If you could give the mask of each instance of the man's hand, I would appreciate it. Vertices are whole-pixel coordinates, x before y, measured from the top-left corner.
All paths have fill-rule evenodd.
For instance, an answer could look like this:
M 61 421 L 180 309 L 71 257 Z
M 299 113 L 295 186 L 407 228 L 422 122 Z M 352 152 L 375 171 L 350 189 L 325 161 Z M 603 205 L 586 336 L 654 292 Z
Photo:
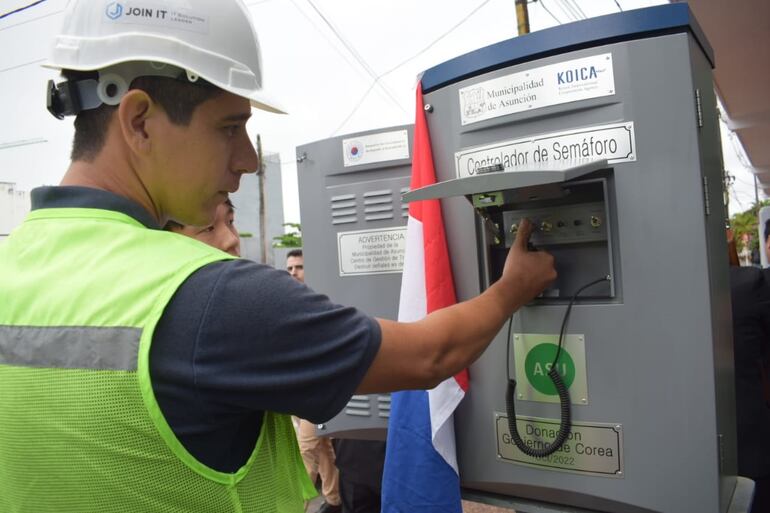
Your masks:
M 529 239 L 533 230 L 533 225 L 528 219 L 524 219 L 520 224 L 515 240 L 511 247 L 506 260 L 501 278 L 490 289 L 495 288 L 494 293 L 499 295 L 505 306 L 511 313 L 537 296 L 549 285 L 554 281 L 557 275 L 554 266 L 554 258 L 549 254 L 542 251 L 529 251 L 528 246 Z
M 531 222 L 524 220 L 506 260 L 502 277 L 479 296 L 432 313 L 420 321 L 405 324 L 378 318 L 382 334 L 382 340 L 378 354 L 357 390 L 359 394 L 411 389 L 429 389 L 468 366 L 477 359 L 514 311 L 538 295 L 556 276 L 552 255 L 538 251 L 528 251 L 527 245 L 532 229 Z

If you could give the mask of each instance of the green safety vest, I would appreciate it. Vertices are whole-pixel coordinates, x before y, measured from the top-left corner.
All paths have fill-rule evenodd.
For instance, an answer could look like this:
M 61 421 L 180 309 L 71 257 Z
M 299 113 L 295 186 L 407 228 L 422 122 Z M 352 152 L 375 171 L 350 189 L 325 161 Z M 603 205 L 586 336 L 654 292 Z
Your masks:
M 234 473 L 219 472 L 194 459 L 176 438 L 159 408 L 151 385 L 149 357 L 154 328 L 180 283 L 202 266 L 231 256 L 196 241 L 173 233 L 147 229 L 130 216 L 108 210 L 73 208 L 35 209 L 0 247 L 0 513 L 104 513 L 302 512 L 304 499 L 315 494 L 301 460 L 290 417 L 266 411 L 256 446 L 245 465 Z

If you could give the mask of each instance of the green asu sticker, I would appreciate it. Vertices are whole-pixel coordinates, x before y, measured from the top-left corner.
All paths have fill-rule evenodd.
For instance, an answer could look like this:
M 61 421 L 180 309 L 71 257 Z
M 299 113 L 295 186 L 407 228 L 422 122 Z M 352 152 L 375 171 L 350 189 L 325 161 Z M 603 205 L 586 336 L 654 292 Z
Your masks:
M 539 402 L 558 403 L 559 399 L 556 389 L 548 374 L 551 368 L 558 349 L 558 335 L 549 334 L 518 333 L 513 335 L 513 341 L 515 365 L 515 375 L 517 382 L 516 399 Z M 555 366 L 570 394 L 570 399 L 573 404 L 589 404 L 585 351 L 585 337 L 581 334 L 569 334 L 564 336 L 561 352 Z

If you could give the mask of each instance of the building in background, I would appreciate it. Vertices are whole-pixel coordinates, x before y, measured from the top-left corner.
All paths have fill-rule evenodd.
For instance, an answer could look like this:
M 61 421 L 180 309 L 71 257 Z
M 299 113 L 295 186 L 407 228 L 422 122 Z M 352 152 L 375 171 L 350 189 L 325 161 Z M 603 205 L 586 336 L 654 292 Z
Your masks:
M 18 190 L 15 183 L 7 182 L 0 182 L 0 241 L 6 238 L 11 231 L 22 222 L 30 210 L 30 197 L 27 191 Z
M 241 235 L 241 256 L 261 263 L 261 248 L 259 210 L 259 176 L 255 173 L 242 175 L 239 191 L 231 195 L 231 200 L 235 207 L 235 220 L 236 226 Z M 284 224 L 280 157 L 278 153 L 267 153 L 263 156 L 265 161 L 264 194 L 265 201 L 267 258 L 265 263 L 275 266 L 276 258 L 276 253 L 272 246 L 273 238 L 284 233 L 283 222 Z M 278 262 L 281 267 L 283 262 Z

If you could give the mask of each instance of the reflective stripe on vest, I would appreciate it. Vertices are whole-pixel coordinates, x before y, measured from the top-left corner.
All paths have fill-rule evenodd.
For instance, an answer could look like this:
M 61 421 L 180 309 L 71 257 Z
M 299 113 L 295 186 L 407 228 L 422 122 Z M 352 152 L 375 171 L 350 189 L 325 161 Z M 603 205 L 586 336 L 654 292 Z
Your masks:
M 7 326 L 0 326 L 0 363 L 19 366 L 103 370 L 117 370 L 136 371 L 137 359 L 141 330 L 137 328 L 73 327 L 59 326 L 53 327 Z

